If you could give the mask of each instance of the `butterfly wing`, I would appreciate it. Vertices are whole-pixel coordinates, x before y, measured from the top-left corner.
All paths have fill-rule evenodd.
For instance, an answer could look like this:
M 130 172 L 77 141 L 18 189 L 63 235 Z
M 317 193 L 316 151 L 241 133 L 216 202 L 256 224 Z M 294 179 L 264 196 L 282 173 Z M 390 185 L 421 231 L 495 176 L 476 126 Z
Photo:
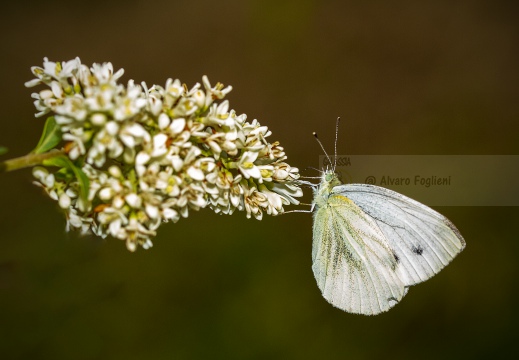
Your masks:
M 397 261 L 386 241 L 376 222 L 349 199 L 341 195 L 333 195 L 328 198 L 325 206 L 318 208 L 314 214 L 313 239 L 313 247 L 312 252 L 313 264 L 312 268 L 318 285 L 325 299 L 338 308 L 349 312 L 370 315 L 374 315 L 388 310 L 399 302 L 405 294 L 407 289 L 396 273 Z
M 406 287 L 425 281 L 432 277 L 448 264 L 451 260 L 465 248 L 465 241 L 458 230 L 447 218 L 428 207 L 397 192 L 377 186 L 365 184 L 348 184 L 335 187 L 332 191 L 332 194 L 342 195 L 350 199 L 373 221 L 377 224 L 388 244 L 395 254 L 398 262 L 396 272 Z

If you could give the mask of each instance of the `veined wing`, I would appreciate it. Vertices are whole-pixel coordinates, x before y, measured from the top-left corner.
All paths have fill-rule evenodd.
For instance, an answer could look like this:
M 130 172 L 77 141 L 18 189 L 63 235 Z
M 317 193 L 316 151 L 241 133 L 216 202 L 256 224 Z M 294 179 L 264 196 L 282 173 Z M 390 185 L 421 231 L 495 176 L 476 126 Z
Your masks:
M 342 195 L 333 195 L 328 200 L 326 206 L 317 209 L 314 215 L 313 244 L 312 256 L 313 262 L 312 268 L 319 287 L 325 299 L 338 308 L 349 312 L 370 315 L 374 315 L 388 310 L 399 302 L 408 290 L 396 273 L 397 261 L 386 241 L 376 222 L 351 201 Z
M 335 187 L 332 192 L 338 196 L 342 195 L 350 199 L 359 207 L 376 223 L 383 234 L 389 246 L 397 256 L 398 263 L 396 271 L 400 278 L 407 287 L 429 279 L 443 268 L 459 253 L 465 248 L 465 241 L 457 229 L 447 218 L 428 207 L 399 193 L 381 187 L 364 184 L 348 184 Z

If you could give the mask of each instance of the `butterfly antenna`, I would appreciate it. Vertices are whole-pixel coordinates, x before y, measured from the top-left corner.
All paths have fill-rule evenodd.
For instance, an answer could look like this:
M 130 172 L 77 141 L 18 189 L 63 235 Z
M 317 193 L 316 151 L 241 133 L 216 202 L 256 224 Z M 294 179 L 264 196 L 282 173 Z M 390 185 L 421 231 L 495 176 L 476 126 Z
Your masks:
M 324 147 L 318 137 L 316 132 L 313 132 L 313 135 L 316 139 L 326 156 L 329 162 L 330 165 L 332 163 L 330 158 L 325 149 L 324 148 Z
M 338 133 L 339 127 L 340 117 L 338 117 L 336 123 L 336 129 L 334 149 L 334 164 L 333 171 L 335 172 L 337 160 L 337 151 Z
M 314 167 L 308 166 L 309 167 L 305 167 L 304 170 L 311 169 L 319 172 L 322 173 L 323 171 Z
M 305 179 L 320 179 L 323 177 L 319 176 L 301 176 L 298 178 Z

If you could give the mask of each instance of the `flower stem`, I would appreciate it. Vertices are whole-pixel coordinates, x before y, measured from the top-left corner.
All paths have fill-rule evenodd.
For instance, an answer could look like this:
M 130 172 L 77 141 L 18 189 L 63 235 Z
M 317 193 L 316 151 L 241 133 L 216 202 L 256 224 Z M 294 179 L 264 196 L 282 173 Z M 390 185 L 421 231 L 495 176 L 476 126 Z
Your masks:
M 37 165 L 41 164 L 45 160 L 59 156 L 64 155 L 64 151 L 54 149 L 48 152 L 39 154 L 35 154 L 31 153 L 24 156 L 0 162 L 0 173 L 7 172 Z

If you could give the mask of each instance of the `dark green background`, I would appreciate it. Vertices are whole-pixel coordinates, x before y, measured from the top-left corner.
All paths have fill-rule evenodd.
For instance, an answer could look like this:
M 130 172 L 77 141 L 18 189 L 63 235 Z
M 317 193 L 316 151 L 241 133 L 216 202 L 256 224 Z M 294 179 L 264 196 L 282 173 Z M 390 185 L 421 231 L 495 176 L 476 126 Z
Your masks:
M 333 308 L 321 296 L 311 272 L 311 215 L 295 214 L 261 220 L 247 220 L 242 212 L 228 217 L 215 215 L 207 209 L 161 228 L 151 250 L 129 253 L 122 242 L 64 233 L 65 220 L 55 205 L 33 185 L 30 170 L 0 175 L 0 359 L 313 359 L 501 358 L 516 349 L 518 314 L 518 207 L 437 207 L 457 225 L 467 242 L 467 249 L 435 278 L 412 288 L 402 303 L 389 312 L 375 317 L 352 315 Z M 125 78 L 163 85 L 168 77 L 179 78 L 190 86 L 207 74 L 211 81 L 234 85 L 229 98 L 231 107 L 268 126 L 285 148 L 292 166 L 317 166 L 321 152 L 310 133 L 316 130 L 328 148 L 332 148 L 336 116 L 343 118 L 338 154 L 518 154 L 518 14 L 516 1 L 190 1 L 13 2 L 0 13 L 0 105 L 0 144 L 9 147 L 11 157 L 25 155 L 37 142 L 43 122 L 35 118 L 30 92 L 22 84 L 31 79 L 30 66 L 41 65 L 44 55 L 57 62 L 80 56 L 83 63 L 111 61 L 116 69 L 125 68 Z M 518 186 L 507 178 L 494 186 Z

